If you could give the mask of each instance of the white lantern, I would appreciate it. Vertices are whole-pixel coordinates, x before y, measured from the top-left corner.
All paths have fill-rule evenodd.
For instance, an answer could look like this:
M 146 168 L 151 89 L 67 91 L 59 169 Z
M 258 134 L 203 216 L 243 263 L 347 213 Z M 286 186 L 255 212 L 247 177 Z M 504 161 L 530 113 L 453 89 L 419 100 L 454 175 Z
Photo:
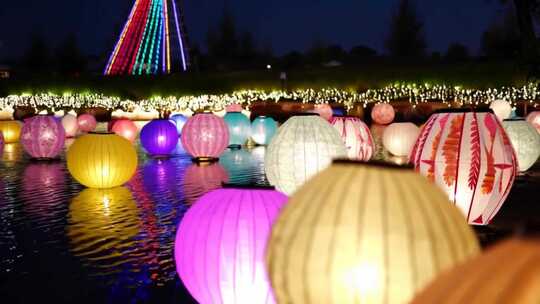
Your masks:
M 392 154 L 396 156 L 409 156 L 410 153 L 418 137 L 420 130 L 417 126 L 411 123 L 407 122 L 408 123 L 394 123 L 390 125 L 384 130 L 383 137 L 383 146 Z
M 540 155 L 540 136 L 534 127 L 523 119 L 515 119 L 513 120 L 506 120 L 503 122 L 503 126 L 507 134 L 508 135 L 516 153 L 520 172 L 526 171 L 532 167 Z
M 265 169 L 268 180 L 273 185 L 280 191 L 290 195 L 300 186 L 315 174 L 329 166 L 334 158 L 346 158 L 347 152 L 344 143 L 337 131 L 326 121 L 316 114 L 302 114 L 304 115 L 293 116 L 282 125 L 268 147 L 265 159 Z
M 512 113 L 512 107 L 510 103 L 508 101 L 504 100 L 494 100 L 490 105 L 490 109 L 492 109 L 495 114 L 500 121 L 510 118 L 510 117 Z

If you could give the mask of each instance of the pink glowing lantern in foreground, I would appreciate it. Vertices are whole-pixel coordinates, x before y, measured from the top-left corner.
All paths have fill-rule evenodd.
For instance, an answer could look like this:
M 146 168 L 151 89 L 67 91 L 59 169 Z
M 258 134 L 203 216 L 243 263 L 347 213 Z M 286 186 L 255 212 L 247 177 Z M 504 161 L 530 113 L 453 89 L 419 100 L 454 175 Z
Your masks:
M 435 112 L 430 118 L 421 132 L 411 154 L 410 160 L 414 165 L 416 170 L 435 183 L 446 192 L 452 202 L 462 210 L 470 224 L 487 225 L 501 208 L 512 187 L 518 169 L 515 152 L 508 137 L 496 116 L 491 112 L 472 112 L 465 110 Z
M 330 105 L 326 104 L 322 103 L 324 104 L 316 104 L 314 107 L 314 108 L 313 112 L 319 114 L 319 116 L 328 121 L 331 121 L 333 116 L 333 111 Z
M 227 111 L 225 112 L 242 112 L 243 110 L 243 109 L 242 105 L 238 104 L 234 103 L 236 104 L 231 104 L 226 106 L 225 110 Z
M 41 115 L 26 119 L 21 131 L 21 138 L 20 140 L 26 152 L 33 158 L 53 158 L 58 156 L 64 147 L 65 137 L 65 132 L 61 123 L 52 116 L 43 116 Z
M 265 269 L 265 247 L 274 221 L 287 199 L 285 195 L 271 189 L 251 189 L 227 188 L 213 191 L 205 195 L 194 204 L 185 215 L 178 228 L 175 244 L 175 257 L 178 274 L 191 295 L 201 304 L 222 303 L 275 303 Z
M 83 132 L 89 132 L 93 131 L 96 128 L 97 122 L 93 115 L 87 114 L 82 114 L 77 118 L 78 124 L 79 129 Z
M 188 119 L 182 130 L 182 135 L 181 139 L 184 149 L 195 158 L 201 160 L 215 160 L 222 154 L 229 144 L 229 132 L 228 127 L 223 118 L 217 116 L 211 113 L 198 113 Z
M 340 134 L 346 146 L 349 159 L 361 160 L 366 161 L 370 160 L 373 154 L 374 146 L 372 135 L 367 125 L 358 118 L 350 116 L 349 117 L 339 116 L 334 116 L 331 121 L 331 123 Z
M 389 124 L 394 120 L 395 116 L 395 111 L 392 105 L 384 103 L 379 103 L 374 106 L 371 112 L 371 117 L 374 122 L 378 124 L 385 125 Z
M 134 142 L 137 137 L 138 133 L 138 129 L 136 125 L 130 120 L 124 119 L 119 120 L 115 121 L 112 127 L 112 132 L 130 141 L 130 142 Z
M 62 125 L 64 128 L 66 137 L 74 137 L 76 136 L 79 129 L 78 125 L 78 121 L 76 116 L 69 114 L 68 114 L 63 117 L 61 121 Z
M 534 111 L 529 114 L 526 119 L 528 123 L 530 123 L 540 134 L 540 111 Z

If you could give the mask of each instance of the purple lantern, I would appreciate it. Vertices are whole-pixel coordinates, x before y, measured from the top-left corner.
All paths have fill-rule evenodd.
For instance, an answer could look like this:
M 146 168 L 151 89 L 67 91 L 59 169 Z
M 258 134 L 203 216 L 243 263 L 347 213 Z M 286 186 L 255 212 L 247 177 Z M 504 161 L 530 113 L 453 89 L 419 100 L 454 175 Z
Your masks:
M 140 134 L 140 140 L 143 147 L 150 155 L 159 156 L 165 156 L 170 154 L 176 148 L 179 139 L 176 126 L 168 120 L 162 119 L 153 120 L 144 126 Z
M 60 154 L 64 146 L 65 138 L 65 132 L 64 128 L 60 122 L 52 116 L 47 116 L 41 115 L 26 119 L 21 131 L 21 142 L 26 152 L 33 158 L 55 158 Z
M 175 258 L 178 274 L 191 295 L 201 304 L 212 303 L 275 303 L 265 269 L 265 247 L 274 221 L 277 217 L 280 210 L 287 201 L 287 197 L 281 193 L 268 188 L 226 188 L 213 191 L 203 196 L 188 210 L 178 228 L 175 244 Z

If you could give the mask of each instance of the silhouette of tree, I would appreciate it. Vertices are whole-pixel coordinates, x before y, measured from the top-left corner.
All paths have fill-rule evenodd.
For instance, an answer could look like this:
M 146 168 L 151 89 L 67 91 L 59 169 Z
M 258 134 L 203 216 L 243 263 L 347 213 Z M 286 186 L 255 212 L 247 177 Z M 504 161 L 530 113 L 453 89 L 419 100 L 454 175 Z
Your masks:
M 400 0 L 396 13 L 393 16 L 391 23 L 390 33 L 386 41 L 386 47 L 392 57 L 404 59 L 412 59 L 422 57 L 424 56 L 426 48 L 426 43 L 423 30 L 423 24 L 419 19 L 412 1 L 408 0 Z
M 445 58 L 447 62 L 463 62 L 468 60 L 469 58 L 469 52 L 468 48 L 464 45 L 459 43 L 452 43 L 448 48 Z
M 23 57 L 23 64 L 25 68 L 29 73 L 34 74 L 41 74 L 47 72 L 50 67 L 51 59 L 50 52 L 49 48 L 42 35 L 37 33 L 33 33 L 31 37 L 30 44 Z
M 502 21 L 498 20 L 492 23 L 482 36 L 481 47 L 482 54 L 488 58 L 497 59 L 509 59 L 514 58 L 519 51 L 519 29 L 518 29 L 515 15 L 513 11 L 508 9 L 505 13 L 504 17 Z
M 86 60 L 79 47 L 78 43 L 77 38 L 74 34 L 69 34 L 66 38 L 59 46 L 56 51 L 56 59 L 58 71 L 61 75 L 70 76 L 78 76 L 85 71 L 86 65 Z
M 534 27 L 533 17 L 540 18 L 540 0 L 513 0 L 514 7 L 515 9 L 517 22 L 520 34 L 520 50 L 522 61 L 529 66 L 529 76 L 540 77 L 540 44 L 536 35 Z M 502 0 L 506 2 L 511 0 Z
M 361 46 L 356 46 L 351 49 L 349 53 L 349 61 L 352 63 L 360 63 L 367 62 L 371 60 L 378 55 L 376 50 L 369 47 L 360 45 Z

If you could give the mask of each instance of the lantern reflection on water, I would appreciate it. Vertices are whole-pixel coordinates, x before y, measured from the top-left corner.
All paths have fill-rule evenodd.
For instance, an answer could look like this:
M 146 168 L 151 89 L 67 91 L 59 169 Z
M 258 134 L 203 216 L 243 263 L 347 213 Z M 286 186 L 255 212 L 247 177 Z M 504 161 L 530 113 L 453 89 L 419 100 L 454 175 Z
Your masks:
M 220 163 L 203 163 L 199 164 L 193 164 L 186 168 L 183 183 L 185 198 L 187 204 L 192 204 L 199 198 L 206 193 L 222 187 L 222 183 L 227 183 L 229 180 L 229 176 L 227 172 Z

